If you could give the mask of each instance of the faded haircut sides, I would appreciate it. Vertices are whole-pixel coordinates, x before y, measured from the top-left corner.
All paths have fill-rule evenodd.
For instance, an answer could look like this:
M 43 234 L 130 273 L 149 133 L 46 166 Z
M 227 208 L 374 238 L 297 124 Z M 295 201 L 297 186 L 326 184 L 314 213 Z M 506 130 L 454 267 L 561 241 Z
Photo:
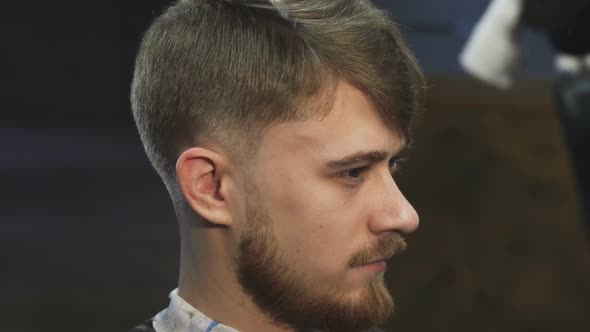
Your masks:
M 131 106 L 141 139 L 150 161 L 172 194 L 178 191 L 175 173 L 176 160 L 182 152 L 180 147 L 189 144 L 197 137 L 212 139 L 225 148 L 232 158 L 243 162 L 256 153 L 257 145 L 265 130 L 273 124 L 325 117 L 332 106 L 331 96 L 338 82 L 345 80 L 360 89 L 369 96 L 385 123 L 411 141 L 413 127 L 422 105 L 425 84 L 420 68 L 405 44 L 397 27 L 388 14 L 376 8 L 369 0 L 287 0 L 283 1 L 253 0 L 180 0 L 170 7 L 154 21 L 143 37 L 137 56 L 131 94 Z

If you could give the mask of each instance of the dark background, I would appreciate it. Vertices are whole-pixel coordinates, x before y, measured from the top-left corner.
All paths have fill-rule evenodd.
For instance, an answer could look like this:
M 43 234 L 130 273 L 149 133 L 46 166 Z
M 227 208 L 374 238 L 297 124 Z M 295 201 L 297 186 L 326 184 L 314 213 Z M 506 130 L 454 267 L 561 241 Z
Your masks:
M 166 191 L 144 155 L 133 124 L 128 99 L 134 55 L 142 32 L 169 1 L 37 2 L 6 3 L 1 11 L 0 115 L 0 331 L 124 331 L 167 306 L 167 294 L 176 286 L 178 239 L 173 212 Z M 410 250 L 393 261 L 388 275 L 400 309 L 388 326 L 388 330 L 427 331 L 590 331 L 590 249 L 582 226 L 575 181 L 552 99 L 550 50 L 541 36 L 528 31 L 525 35 L 525 79 L 511 92 L 498 92 L 463 76 L 456 62 L 457 53 L 488 1 L 414 1 L 377 1 L 382 6 L 392 9 L 429 77 L 428 112 L 417 134 L 417 146 L 401 175 L 402 187 L 421 215 L 421 229 L 409 239 Z

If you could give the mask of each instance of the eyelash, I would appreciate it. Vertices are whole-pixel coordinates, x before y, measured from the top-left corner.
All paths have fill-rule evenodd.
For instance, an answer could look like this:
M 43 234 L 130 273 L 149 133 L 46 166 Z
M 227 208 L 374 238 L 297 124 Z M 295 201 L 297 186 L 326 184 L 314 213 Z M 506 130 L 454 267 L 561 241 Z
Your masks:
M 349 169 L 340 173 L 339 177 L 343 178 L 350 182 L 357 183 L 362 180 L 363 175 L 372 167 L 368 165 Z M 402 159 L 390 159 L 389 166 L 390 172 L 392 176 L 399 171 L 399 165 Z M 349 176 L 352 171 L 358 172 L 358 176 L 354 177 Z

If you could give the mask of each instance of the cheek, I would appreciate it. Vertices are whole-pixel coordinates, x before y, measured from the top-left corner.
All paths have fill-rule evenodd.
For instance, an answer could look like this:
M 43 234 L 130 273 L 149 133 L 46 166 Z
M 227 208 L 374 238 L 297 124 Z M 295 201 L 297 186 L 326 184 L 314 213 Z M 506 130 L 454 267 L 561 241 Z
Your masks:
M 342 272 L 354 251 L 365 244 L 363 233 L 366 228 L 365 203 L 358 199 L 358 193 L 344 187 L 333 179 L 326 179 L 312 172 L 313 166 L 305 164 L 302 160 L 293 158 L 281 164 L 277 162 L 272 167 L 268 166 L 260 173 L 266 175 L 259 178 L 261 197 L 274 227 L 274 233 L 281 248 L 291 264 L 296 264 L 297 269 L 316 274 L 333 274 Z
M 268 198 L 271 217 L 275 226 L 275 233 L 280 244 L 291 264 L 301 270 L 318 277 L 322 276 L 333 280 L 337 275 L 341 275 L 358 244 L 362 236 L 362 213 L 354 204 L 340 197 L 330 189 L 317 184 L 302 182 L 294 183 L 289 187 L 283 187 Z

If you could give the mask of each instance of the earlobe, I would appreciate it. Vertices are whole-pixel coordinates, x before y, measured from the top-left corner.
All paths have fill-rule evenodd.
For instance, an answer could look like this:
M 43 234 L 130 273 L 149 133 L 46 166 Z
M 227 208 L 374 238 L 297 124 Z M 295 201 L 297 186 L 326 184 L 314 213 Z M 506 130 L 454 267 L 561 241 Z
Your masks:
M 211 223 L 228 227 L 231 223 L 231 216 L 227 204 L 227 198 L 223 196 L 220 189 L 225 177 L 225 165 L 223 161 L 223 157 L 213 151 L 199 147 L 194 147 L 183 152 L 177 160 L 176 170 L 178 183 L 183 194 L 185 200 L 192 209 L 203 218 Z

